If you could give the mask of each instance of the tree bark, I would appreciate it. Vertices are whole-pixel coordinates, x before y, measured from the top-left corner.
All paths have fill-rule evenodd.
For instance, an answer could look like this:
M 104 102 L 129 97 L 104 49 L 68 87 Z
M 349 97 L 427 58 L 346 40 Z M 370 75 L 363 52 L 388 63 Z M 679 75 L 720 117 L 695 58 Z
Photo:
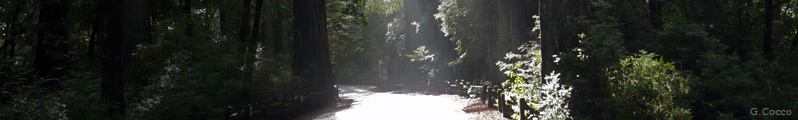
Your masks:
M 249 25 L 250 23 L 250 14 L 251 4 L 251 0 L 243 0 L 242 6 L 243 5 L 241 17 L 241 21 L 240 26 L 241 28 L 239 32 L 239 40 L 242 42 L 246 42 L 248 41 L 250 29 L 251 29 Z
M 529 26 L 530 22 L 534 22 L 534 19 L 531 19 L 533 15 L 538 15 L 537 10 L 538 7 L 536 3 L 525 3 L 525 1 L 515 0 L 498 0 L 496 3 L 497 17 L 496 28 L 497 40 L 495 45 L 496 49 L 490 54 L 497 56 L 493 56 L 493 61 L 488 63 L 493 67 L 490 68 L 497 68 L 493 63 L 503 59 L 505 53 L 512 52 L 518 52 L 517 48 L 525 41 L 531 40 L 527 32 L 535 26 Z M 493 74 L 495 74 L 494 78 L 499 81 L 493 81 L 496 82 L 500 82 L 504 80 L 503 77 L 498 69 L 492 69 Z M 526 12 L 530 12 L 533 14 L 521 14 Z
M 559 36 L 559 34 L 565 34 L 562 29 L 565 29 L 565 17 L 566 13 L 565 8 L 565 1 L 555 0 L 540 0 L 541 4 L 540 16 L 541 20 L 541 36 L 542 68 L 542 74 L 545 75 L 550 73 L 556 70 L 557 65 L 554 61 L 553 55 L 558 54 L 560 45 L 559 47 L 558 42 L 565 39 Z
M 404 43 L 404 51 L 402 51 L 402 57 L 397 57 L 398 68 L 399 70 L 397 75 L 404 75 L 402 76 L 394 76 L 403 81 L 408 82 L 418 80 L 418 71 L 416 65 L 409 60 L 404 54 L 413 54 L 415 49 L 421 44 L 418 44 L 420 38 L 419 36 L 417 26 L 412 24 L 421 22 L 422 14 L 420 8 L 420 4 L 418 0 L 403 0 L 404 23 L 405 27 L 404 32 L 405 32 Z
M 126 13 L 124 10 L 126 10 L 124 2 L 116 1 L 105 1 L 103 7 L 105 7 L 103 11 L 106 11 L 104 15 L 106 19 L 104 21 L 102 26 L 105 32 L 103 32 L 105 38 L 101 45 L 103 49 L 101 64 L 102 73 L 101 74 L 102 78 L 101 83 L 101 102 L 104 104 L 110 105 L 110 108 L 104 111 L 104 116 L 113 119 L 122 119 L 125 113 L 124 85 L 126 81 L 123 76 L 123 72 L 125 64 L 127 49 L 124 44 L 125 40 L 123 31 L 125 22 L 124 17 Z
M 773 4 L 773 0 L 765 0 L 765 20 L 763 21 L 765 24 L 764 36 L 763 43 L 763 51 L 766 58 L 770 59 L 772 52 L 772 31 L 773 11 L 774 9 Z
M 65 21 L 67 17 L 68 5 L 65 0 L 61 0 L 59 1 L 42 1 L 41 9 L 39 13 L 39 21 L 37 31 L 37 37 L 35 51 L 34 67 L 36 68 L 40 77 L 50 76 L 56 66 L 57 67 L 65 66 L 67 61 L 67 38 L 68 32 L 66 29 Z
M 127 0 L 124 2 L 126 8 L 124 16 L 125 24 L 123 24 L 123 38 L 126 39 L 125 44 L 128 49 L 126 52 L 133 52 L 133 50 L 137 49 L 137 45 L 144 43 L 152 43 L 151 36 L 151 32 L 152 28 L 151 21 L 150 0 Z M 128 62 L 135 62 L 139 60 L 129 55 L 124 56 L 130 61 Z
M 182 0 L 183 4 L 183 6 L 182 7 L 186 15 L 187 16 L 185 16 L 187 20 L 185 22 L 187 23 L 187 27 L 184 29 L 186 29 L 185 33 L 189 38 L 193 36 L 193 29 L 192 31 L 193 26 L 191 18 L 192 12 L 192 0 Z
M 99 26 L 100 21 L 99 21 L 100 16 L 98 15 L 96 15 L 94 19 L 94 22 L 92 26 L 92 32 L 90 35 L 90 37 L 88 45 L 88 57 L 93 57 L 94 55 L 94 50 L 95 42 L 97 35 L 100 30 L 99 31 L 100 25 Z M 99 10 L 98 11 L 99 13 Z
M 276 51 L 275 47 L 279 45 L 278 44 L 274 44 L 276 40 L 274 34 L 274 22 L 275 24 L 274 14 L 270 2 L 267 2 L 265 8 L 263 9 L 265 12 L 265 17 L 266 17 L 264 21 L 265 24 L 262 32 L 263 34 L 263 38 L 262 38 L 264 43 L 262 44 L 268 44 L 269 49 L 273 49 Z
M 296 19 L 294 26 L 297 32 L 294 35 L 295 41 L 294 45 L 295 51 L 292 66 L 295 74 L 307 80 L 303 83 L 303 87 L 307 88 L 311 92 L 321 92 L 320 96 L 314 99 L 310 99 L 316 101 L 306 106 L 319 106 L 334 103 L 334 99 L 337 95 L 337 91 L 333 86 L 329 46 L 327 35 L 326 9 L 324 0 L 293 0 L 294 4 L 293 5 L 294 15 Z
M 502 27 L 508 27 L 506 26 L 498 26 L 502 24 L 501 22 L 509 22 L 498 20 L 501 16 L 497 15 L 500 14 L 498 9 L 502 9 L 497 5 L 498 1 L 483 1 L 481 4 L 485 6 L 481 11 L 482 12 L 480 16 L 484 17 L 482 23 L 486 25 L 483 26 L 484 33 L 482 38 L 478 38 L 480 42 L 484 44 L 487 48 L 484 55 L 483 62 L 483 66 L 476 68 L 482 70 L 483 74 L 482 79 L 490 81 L 494 83 L 500 83 L 499 78 L 501 74 L 495 64 L 507 51 L 504 51 L 505 45 L 509 45 L 509 41 L 504 41 L 500 37 L 498 31 L 503 29 Z M 503 37 L 508 37 L 506 36 L 500 36 Z M 504 2 L 509 2 L 505 0 Z
M 227 29 L 227 26 L 225 24 L 227 23 L 226 12 L 220 10 L 219 17 L 219 23 L 220 29 L 223 34 L 226 33 Z
M 261 19 L 263 6 L 263 0 L 257 0 L 255 10 L 255 18 L 253 22 L 252 33 L 250 40 L 250 44 L 254 46 L 255 45 L 256 45 L 259 40 L 260 28 Z
M 651 23 L 653 29 L 656 30 L 662 30 L 663 26 L 662 20 L 661 16 L 662 16 L 661 8 L 662 4 L 660 0 L 649 0 L 648 5 L 649 3 L 649 20 Z

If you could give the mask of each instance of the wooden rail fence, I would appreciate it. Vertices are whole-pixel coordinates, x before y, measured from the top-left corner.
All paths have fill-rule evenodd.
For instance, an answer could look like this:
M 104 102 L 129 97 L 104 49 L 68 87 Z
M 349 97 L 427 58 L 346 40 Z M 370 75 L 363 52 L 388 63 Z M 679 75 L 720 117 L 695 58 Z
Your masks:
M 448 94 L 455 94 L 463 96 L 469 96 L 468 88 L 481 88 L 480 92 L 483 94 L 477 94 L 480 100 L 489 107 L 496 109 L 502 113 L 503 117 L 512 119 L 512 115 L 515 114 L 510 104 L 518 105 L 516 106 L 521 109 L 520 112 L 529 111 L 535 111 L 531 107 L 527 105 L 527 101 L 524 99 L 518 99 L 514 96 L 508 96 L 504 94 L 504 89 L 497 85 L 473 85 L 466 83 L 458 82 L 460 83 L 449 83 L 449 87 L 447 87 L 446 92 Z M 526 120 L 528 114 L 532 113 L 523 113 L 519 118 L 522 120 Z

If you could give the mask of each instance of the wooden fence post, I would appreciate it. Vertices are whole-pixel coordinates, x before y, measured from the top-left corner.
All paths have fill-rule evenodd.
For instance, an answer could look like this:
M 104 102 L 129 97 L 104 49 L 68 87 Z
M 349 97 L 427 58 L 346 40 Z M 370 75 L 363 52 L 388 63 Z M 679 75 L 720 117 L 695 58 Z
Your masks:
M 242 119 L 245 120 L 250 120 L 252 107 L 251 106 L 249 103 L 248 105 L 246 105 L 242 108 L 245 110 L 241 113 L 243 113 Z
M 489 93 L 490 89 L 489 91 L 490 87 L 488 85 L 484 85 L 483 87 L 482 94 L 483 92 L 482 99 L 484 103 L 485 104 L 489 106 L 492 104 L 489 104 L 490 98 L 490 91 Z
M 232 109 L 231 106 L 228 106 L 225 110 L 225 111 L 223 115 L 223 116 L 225 119 L 226 120 L 231 120 L 230 115 L 232 112 L 231 113 Z
M 202 120 L 207 120 L 208 116 L 207 118 L 207 112 L 203 112 L 203 114 L 202 112 L 199 119 Z
M 487 99 L 488 99 L 487 103 L 489 108 L 496 108 L 493 106 L 495 99 L 494 101 L 496 93 L 495 92 L 495 88 L 497 87 L 490 87 L 487 91 L 488 95 Z
M 527 120 L 526 113 L 525 115 L 526 111 L 525 113 L 526 109 L 527 111 L 526 107 L 523 106 L 526 106 L 526 100 L 524 98 L 520 98 L 522 99 L 519 99 L 519 105 L 518 103 L 519 109 L 520 120 Z

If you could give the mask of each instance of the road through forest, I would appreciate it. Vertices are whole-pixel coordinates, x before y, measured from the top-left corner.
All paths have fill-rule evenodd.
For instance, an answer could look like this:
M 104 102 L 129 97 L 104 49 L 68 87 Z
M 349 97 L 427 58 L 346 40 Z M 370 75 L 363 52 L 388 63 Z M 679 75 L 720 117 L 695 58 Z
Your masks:
M 457 120 L 480 119 L 503 119 L 495 109 L 490 109 L 483 105 L 476 99 L 463 97 L 454 95 L 419 92 L 410 92 L 403 90 L 384 92 L 375 89 L 375 86 L 361 85 L 337 85 L 340 91 L 341 101 L 335 108 L 328 108 L 312 115 L 304 117 L 316 120 Z

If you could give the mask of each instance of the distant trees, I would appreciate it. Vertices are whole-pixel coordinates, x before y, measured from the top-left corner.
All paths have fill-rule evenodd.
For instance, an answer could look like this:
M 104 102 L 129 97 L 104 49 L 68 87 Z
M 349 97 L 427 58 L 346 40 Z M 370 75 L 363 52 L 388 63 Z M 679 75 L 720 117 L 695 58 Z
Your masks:
M 48 0 L 50 1 L 42 1 L 39 15 L 39 23 L 37 27 L 35 53 L 34 65 L 37 70 L 37 75 L 41 77 L 53 77 L 51 74 L 55 68 L 65 67 L 69 58 L 67 54 L 68 50 L 67 44 L 68 32 L 66 28 L 66 23 L 69 3 L 62 1 Z M 60 74 L 65 72 L 59 70 Z

